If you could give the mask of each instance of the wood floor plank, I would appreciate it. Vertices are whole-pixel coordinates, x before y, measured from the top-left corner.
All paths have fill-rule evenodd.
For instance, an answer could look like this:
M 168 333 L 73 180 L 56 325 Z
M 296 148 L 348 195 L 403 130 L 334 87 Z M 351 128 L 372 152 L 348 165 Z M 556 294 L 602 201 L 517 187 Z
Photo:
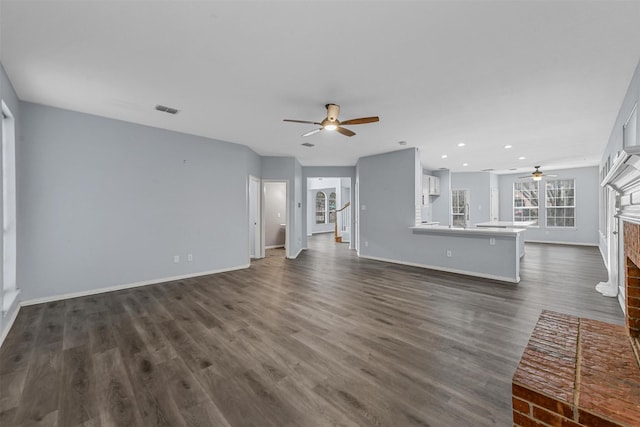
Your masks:
M 62 340 L 58 342 L 44 346 L 40 345 L 33 353 L 31 357 L 17 413 L 14 421 L 15 425 L 51 425 L 55 425 L 59 404 L 59 396 L 60 388 L 59 383 L 62 353 Z M 55 328 L 46 330 L 43 338 L 44 342 L 49 340 Z
M 96 379 L 94 374 L 91 353 L 88 346 L 88 339 L 85 338 L 85 345 L 76 346 L 63 350 L 59 397 L 58 426 L 70 426 L 81 425 L 99 416 L 96 401 Z
M 499 426 L 511 424 L 511 378 L 539 314 L 543 308 L 623 325 L 624 319 L 616 300 L 601 297 L 592 287 L 607 276 L 598 248 L 527 243 L 519 285 L 362 259 L 326 235 L 312 236 L 309 249 L 294 260 L 285 259 L 283 249 L 269 250 L 266 258 L 252 261 L 251 268 L 22 308 L 0 351 L 0 425 L 116 426 L 169 425 L 186 426 Z
M 96 400 L 102 426 L 126 426 L 143 425 L 141 416 L 124 365 L 119 349 L 115 348 L 92 355 L 96 382 Z

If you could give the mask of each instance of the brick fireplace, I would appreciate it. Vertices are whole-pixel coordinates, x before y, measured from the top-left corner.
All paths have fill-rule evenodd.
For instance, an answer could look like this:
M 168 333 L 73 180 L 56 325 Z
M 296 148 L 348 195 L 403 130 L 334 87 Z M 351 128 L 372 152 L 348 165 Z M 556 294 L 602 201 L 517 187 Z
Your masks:
M 626 306 L 626 325 L 631 338 L 636 359 L 640 361 L 640 266 L 640 235 L 640 224 L 625 221 L 623 229 L 624 237 L 624 248 L 626 263 L 626 296 L 625 300 Z
M 617 217 L 621 223 L 624 245 L 624 292 L 618 296 L 625 313 L 626 325 L 622 326 L 543 310 L 528 343 L 512 381 L 513 426 L 522 427 L 576 427 L 580 426 L 623 427 L 640 426 L 640 147 L 636 146 L 624 150 L 614 164 L 602 184 L 611 187 L 617 194 Z

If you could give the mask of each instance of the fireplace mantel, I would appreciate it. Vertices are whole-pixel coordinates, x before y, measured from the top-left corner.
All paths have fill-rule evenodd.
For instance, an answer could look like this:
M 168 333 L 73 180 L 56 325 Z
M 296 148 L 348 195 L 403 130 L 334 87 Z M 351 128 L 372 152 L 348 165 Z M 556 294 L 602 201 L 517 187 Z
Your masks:
M 626 221 L 640 224 L 640 146 L 626 147 L 619 155 L 614 162 L 609 172 L 601 183 L 602 186 L 608 186 L 617 192 L 616 209 L 616 216 Z

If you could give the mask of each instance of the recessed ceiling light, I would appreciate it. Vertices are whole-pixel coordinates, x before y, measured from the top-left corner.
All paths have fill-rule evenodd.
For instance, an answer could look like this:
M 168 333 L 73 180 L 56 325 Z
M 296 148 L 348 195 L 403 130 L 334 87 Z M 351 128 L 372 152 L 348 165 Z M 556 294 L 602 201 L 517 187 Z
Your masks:
M 519 159 L 517 160 L 524 160 L 527 158 L 523 156 L 521 156 L 517 158 Z
M 466 166 L 464 167 L 468 166 L 468 163 L 463 163 L 463 166 Z
M 457 143 L 458 147 L 462 147 L 465 146 L 465 143 L 461 143 L 463 142 L 459 143 L 458 144 Z
M 512 145 L 505 145 L 504 147 L 505 149 L 509 149 L 512 148 Z
M 445 154 L 444 154 L 440 156 L 442 157 L 441 158 L 445 159 L 445 158 L 449 157 Z

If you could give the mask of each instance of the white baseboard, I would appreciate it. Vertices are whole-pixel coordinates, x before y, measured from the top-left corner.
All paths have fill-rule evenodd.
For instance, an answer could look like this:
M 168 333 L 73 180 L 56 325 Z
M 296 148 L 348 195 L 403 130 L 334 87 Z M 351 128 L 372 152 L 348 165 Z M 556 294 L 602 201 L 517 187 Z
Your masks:
M 61 300 L 87 296 L 138 287 L 161 283 L 191 278 L 208 275 L 249 268 L 250 264 L 245 264 L 243 265 L 220 269 L 177 276 L 149 280 L 95 289 L 63 294 L 47 297 L 38 298 L 22 301 L 19 305 L 24 306 L 45 303 Z
M 283 243 L 282 245 L 275 245 L 265 246 L 265 250 L 270 249 L 283 248 L 285 247 Z
M 489 279 L 513 283 L 519 283 L 520 279 L 519 276 L 515 278 L 506 276 L 500 276 L 488 274 L 456 269 L 445 267 L 422 264 L 389 259 L 369 256 L 359 254 L 358 256 L 362 258 L 385 262 L 410 266 L 441 271 L 458 274 Z
M 581 246 L 598 247 L 599 245 L 600 244 L 594 243 L 583 243 L 575 242 L 555 241 L 533 240 L 525 240 L 525 243 L 534 243 L 553 244 L 564 245 Z
M 13 311 L 13 312 L 10 317 L 6 324 L 5 323 L 4 328 L 0 333 L 0 347 L 2 346 L 4 342 L 16 319 L 21 307 L 21 304 L 18 304 Z
M 302 251 L 306 249 L 307 248 L 300 248 L 297 253 L 294 256 L 290 257 L 286 257 L 289 259 L 296 259 Z
M 625 298 L 621 291 L 619 290 L 617 298 L 620 306 L 624 315 L 626 315 L 626 303 Z

